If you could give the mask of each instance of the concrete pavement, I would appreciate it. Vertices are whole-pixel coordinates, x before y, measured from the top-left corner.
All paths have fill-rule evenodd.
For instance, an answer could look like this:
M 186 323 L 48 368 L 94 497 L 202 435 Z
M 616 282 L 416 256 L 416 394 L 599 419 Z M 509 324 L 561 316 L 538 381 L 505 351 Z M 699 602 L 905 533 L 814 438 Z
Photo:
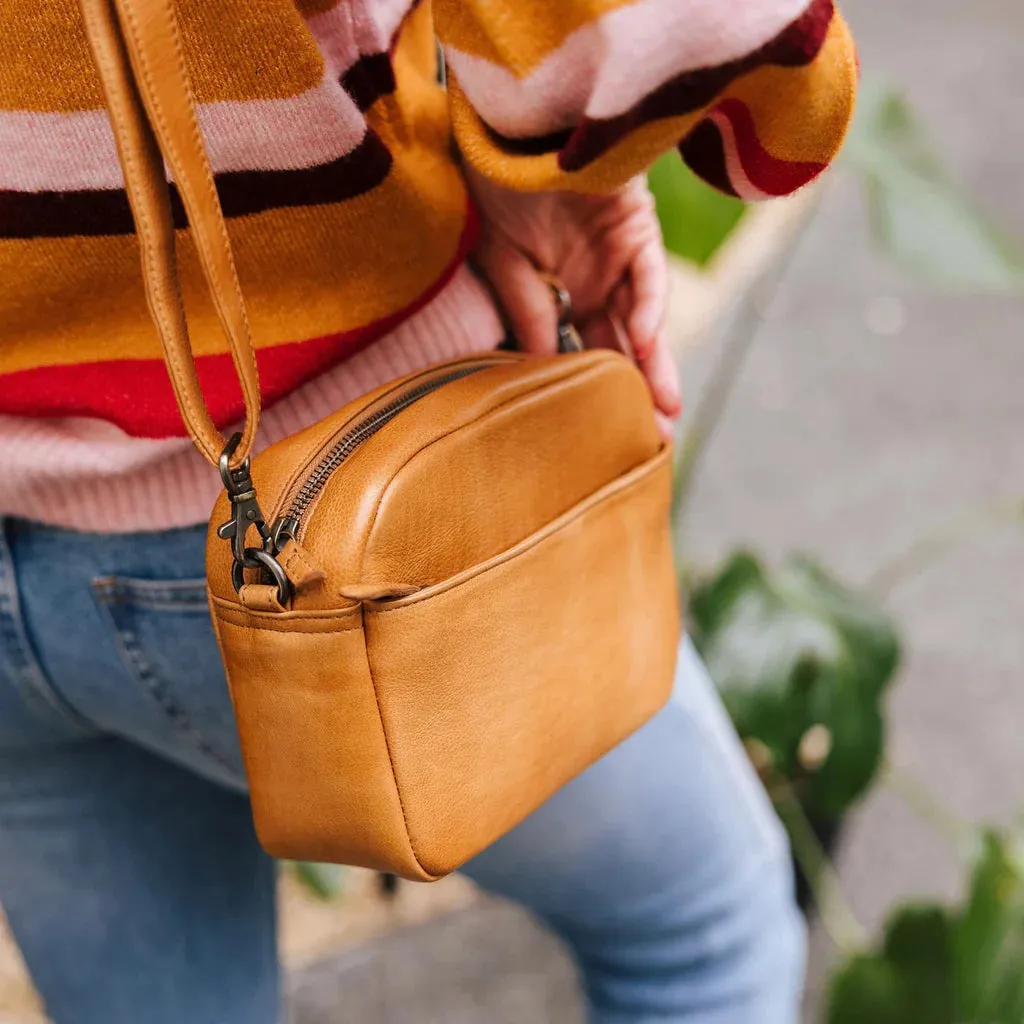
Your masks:
M 688 555 L 709 564 L 740 542 L 776 557 L 796 548 L 812 552 L 851 582 L 862 581 L 921 534 L 971 506 L 1008 493 L 1024 494 L 1024 304 L 1020 300 L 941 296 L 895 272 L 870 246 L 857 183 L 840 174 L 800 247 L 697 480 L 685 533 Z M 987 535 L 896 591 L 892 602 L 906 635 L 906 665 L 892 698 L 892 754 L 966 818 L 1010 821 L 1024 806 L 1024 585 L 1024 526 Z M 953 171 L 1007 227 L 1024 237 L 1024 137 L 1018 121 L 1024 90 L 1024 9 L 1017 0 L 846 0 L 867 75 L 882 73 L 901 84 L 938 139 Z M 431 1024 L 571 1024 L 580 1016 L 566 960 L 523 917 L 490 904 L 370 949 L 332 974 L 328 965 L 301 978 L 299 1024 Z M 882 791 L 869 799 L 853 820 L 840 857 L 840 874 L 857 916 L 874 929 L 894 898 L 959 891 L 956 861 L 948 847 L 898 799 Z M 712 343 L 692 355 L 686 373 L 691 402 L 715 349 Z M 819 935 L 814 944 L 811 1004 L 829 954 Z M 320 997 L 333 991 L 336 1008 Z

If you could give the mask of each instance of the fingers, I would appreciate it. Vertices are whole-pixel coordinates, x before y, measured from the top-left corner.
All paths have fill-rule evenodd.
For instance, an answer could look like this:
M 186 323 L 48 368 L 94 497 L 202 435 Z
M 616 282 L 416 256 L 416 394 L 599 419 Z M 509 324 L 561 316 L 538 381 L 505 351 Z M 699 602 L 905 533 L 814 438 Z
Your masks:
M 653 349 L 664 320 L 668 299 L 669 283 L 665 251 L 659 233 L 638 248 L 631 263 L 629 271 L 632 305 L 624 319 L 629 338 L 638 359 L 649 356 Z
M 656 408 L 665 415 L 673 419 L 678 417 L 681 411 L 681 404 L 677 365 L 667 338 L 667 333 L 663 328 L 657 334 L 649 355 L 637 359 L 638 365 L 648 382 Z
M 497 239 L 481 243 L 475 254 L 476 261 L 495 294 L 521 350 L 535 354 L 554 354 L 557 350 L 557 313 L 550 288 L 541 278 L 528 258 L 510 243 Z
M 670 418 L 655 410 L 655 419 L 659 435 L 664 443 L 669 444 L 674 443 L 676 434 L 677 420 Z
M 668 344 L 658 340 L 655 344 L 651 355 L 642 361 L 638 361 L 638 365 L 647 380 L 655 407 L 655 419 L 660 437 L 666 444 L 674 441 L 680 405 L 676 369 Z M 625 332 L 614 315 L 602 314 L 589 318 L 580 328 L 586 348 L 603 348 L 619 350 L 631 355 Z
M 586 348 L 605 348 L 619 350 L 635 359 L 648 384 L 656 410 L 669 423 L 680 415 L 681 408 L 678 370 L 668 339 L 668 332 L 660 327 L 647 354 L 639 357 L 633 350 L 630 340 L 622 323 L 621 315 L 618 311 L 589 317 L 579 328 Z M 617 310 L 630 307 L 628 296 L 624 298 L 617 293 L 612 301 Z M 629 286 L 620 286 L 621 292 Z
M 631 355 L 628 343 L 617 317 L 607 313 L 600 313 L 588 318 L 577 326 L 586 349 L 609 349 Z

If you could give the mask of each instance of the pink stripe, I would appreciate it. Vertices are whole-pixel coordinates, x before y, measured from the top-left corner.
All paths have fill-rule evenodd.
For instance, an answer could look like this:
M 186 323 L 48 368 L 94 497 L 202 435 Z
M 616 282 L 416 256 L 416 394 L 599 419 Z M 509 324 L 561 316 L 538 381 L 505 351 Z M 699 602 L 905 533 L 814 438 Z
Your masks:
M 595 120 L 613 118 L 629 110 L 663 84 L 688 71 L 712 67 L 744 57 L 772 39 L 806 10 L 810 0 L 745 0 L 744 4 L 694 0 L 641 0 L 612 11 L 572 33 L 561 46 L 524 77 L 517 77 L 504 67 L 448 47 L 445 54 L 467 97 L 491 128 L 512 138 L 543 135 L 575 125 L 585 116 Z
M 307 26 L 318 46 L 330 74 L 338 78 L 362 56 L 387 52 L 400 25 L 413 6 L 413 0 L 343 0 L 330 9 L 307 19 Z
M 360 143 L 366 131 L 365 119 L 335 77 L 326 76 L 317 87 L 285 99 L 214 102 L 200 105 L 198 115 L 215 173 L 249 170 L 291 170 L 324 164 L 348 154 Z M 69 191 L 119 188 L 124 186 L 109 120 L 104 109 L 71 113 L 43 113 L 20 111 L 0 111 L 0 188 L 21 191 Z
M 767 152 L 759 141 L 753 117 L 745 104 L 737 99 L 727 99 L 718 104 L 708 117 L 719 130 L 722 137 L 727 172 L 734 189 L 741 198 L 754 201 L 787 195 L 806 185 L 824 171 L 828 164 L 822 162 L 790 161 L 778 158 Z
M 88 531 L 109 532 L 167 529 L 204 522 L 221 487 L 216 473 L 185 439 L 153 440 L 131 438 L 110 423 L 94 419 L 72 418 L 46 419 L 0 416 L 0 515 L 12 515 Z M 502 325 L 488 292 L 464 265 L 432 301 L 386 336 L 264 411 L 256 444 L 259 449 L 300 430 L 382 383 L 432 364 L 495 348 L 502 338 Z
M 757 189 L 748 178 L 739 155 L 735 134 L 732 123 L 723 111 L 717 109 L 709 114 L 708 118 L 717 128 L 721 137 L 726 173 L 733 189 L 738 196 L 747 201 L 761 201 L 774 197 Z

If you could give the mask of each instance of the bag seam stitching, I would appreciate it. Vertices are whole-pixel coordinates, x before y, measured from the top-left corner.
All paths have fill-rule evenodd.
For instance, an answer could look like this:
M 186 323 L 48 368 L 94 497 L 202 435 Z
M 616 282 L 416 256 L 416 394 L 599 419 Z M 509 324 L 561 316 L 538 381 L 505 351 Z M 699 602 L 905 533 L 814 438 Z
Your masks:
M 285 500 L 294 489 L 301 475 L 307 471 L 311 463 L 318 462 L 343 430 L 350 427 L 373 406 L 395 395 L 395 393 L 436 371 L 438 364 L 432 364 L 410 373 L 375 390 L 381 391 L 373 401 L 362 405 L 334 429 L 327 438 L 318 443 L 314 452 L 306 457 L 289 477 L 274 507 L 272 519 L 283 513 L 286 507 Z M 494 356 L 497 352 L 463 357 L 452 362 L 464 363 Z M 318 497 L 306 514 L 311 516 L 319 503 Z M 363 395 L 354 399 L 352 403 L 359 402 L 367 397 Z M 509 358 L 499 365 L 504 365 L 517 361 Z
M 423 864 L 412 837 L 408 815 L 406 811 L 395 763 L 391 749 L 391 744 L 387 729 L 369 654 L 369 647 L 363 625 L 364 642 L 363 647 L 367 666 L 367 670 L 374 696 L 374 700 L 378 715 L 392 778 L 401 813 L 406 838 L 416 866 L 425 874 L 432 878 L 440 877 Z
M 418 456 L 443 440 L 480 423 L 510 405 L 553 386 L 568 381 L 576 381 L 594 375 L 607 366 L 614 365 L 607 360 L 588 367 L 584 367 L 574 373 L 569 373 L 555 381 L 547 381 L 509 398 L 486 411 L 483 415 L 434 437 L 407 457 L 394 472 L 379 493 L 366 533 L 360 556 L 359 573 L 359 580 L 364 578 L 366 551 L 376 525 L 380 509 L 386 496 L 400 473 Z
M 377 615 L 403 611 L 451 592 L 485 575 L 534 550 L 545 541 L 556 537 L 589 512 L 621 500 L 632 493 L 634 489 L 649 481 L 661 464 L 660 457 L 656 455 L 647 466 L 641 465 L 646 471 L 638 475 L 636 479 L 592 504 L 577 509 L 555 529 L 548 532 L 539 531 L 498 555 L 491 562 L 457 583 L 443 581 L 435 586 L 442 588 L 427 596 L 415 595 L 407 603 L 392 607 L 375 607 L 368 610 L 368 614 Z M 522 544 L 527 545 L 513 555 L 512 552 Z
M 362 623 L 337 629 L 323 630 L 304 630 L 300 628 L 290 628 L 285 630 L 277 629 L 263 625 L 257 621 L 251 625 L 241 625 L 226 618 L 229 625 L 245 629 L 257 629 L 261 631 L 278 633 L 283 632 L 295 632 L 305 634 L 334 634 L 359 630 L 363 629 Z M 223 609 L 229 613 L 238 612 L 250 617 L 256 614 L 272 615 L 275 619 L 280 619 L 280 613 L 256 613 L 242 605 L 236 605 L 224 601 Z M 300 625 L 304 621 L 325 621 L 338 617 L 333 615 L 307 615 L 301 620 L 284 620 L 292 625 Z M 214 597 L 215 604 L 224 599 Z
M 333 635 L 361 630 L 363 626 L 346 627 L 342 629 L 332 630 L 297 630 L 295 629 L 283 630 L 276 629 L 259 625 L 243 625 L 233 622 L 229 619 L 223 619 L 227 624 L 240 629 L 254 629 L 262 632 L 279 633 L 297 633 L 300 635 Z

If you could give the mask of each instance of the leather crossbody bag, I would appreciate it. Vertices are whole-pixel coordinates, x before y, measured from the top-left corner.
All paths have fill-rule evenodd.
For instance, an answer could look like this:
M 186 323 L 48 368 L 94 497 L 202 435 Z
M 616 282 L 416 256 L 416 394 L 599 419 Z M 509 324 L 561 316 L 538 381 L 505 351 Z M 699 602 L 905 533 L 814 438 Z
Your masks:
M 173 0 L 81 0 L 81 8 L 107 102 L 141 249 L 147 297 L 182 415 L 196 446 L 219 469 L 226 488 L 212 515 L 207 558 L 209 601 L 237 719 L 258 836 L 273 855 L 363 865 L 426 881 L 442 876 L 491 843 L 659 710 L 671 691 L 679 625 L 669 526 L 670 452 L 659 440 L 644 379 L 626 357 L 597 351 L 538 358 L 500 352 L 435 365 L 372 392 L 249 460 L 260 408 L 256 360 L 229 243 L 182 56 Z M 203 404 L 178 286 L 167 163 L 184 207 L 202 269 L 231 350 L 246 405 L 244 428 L 224 438 Z

